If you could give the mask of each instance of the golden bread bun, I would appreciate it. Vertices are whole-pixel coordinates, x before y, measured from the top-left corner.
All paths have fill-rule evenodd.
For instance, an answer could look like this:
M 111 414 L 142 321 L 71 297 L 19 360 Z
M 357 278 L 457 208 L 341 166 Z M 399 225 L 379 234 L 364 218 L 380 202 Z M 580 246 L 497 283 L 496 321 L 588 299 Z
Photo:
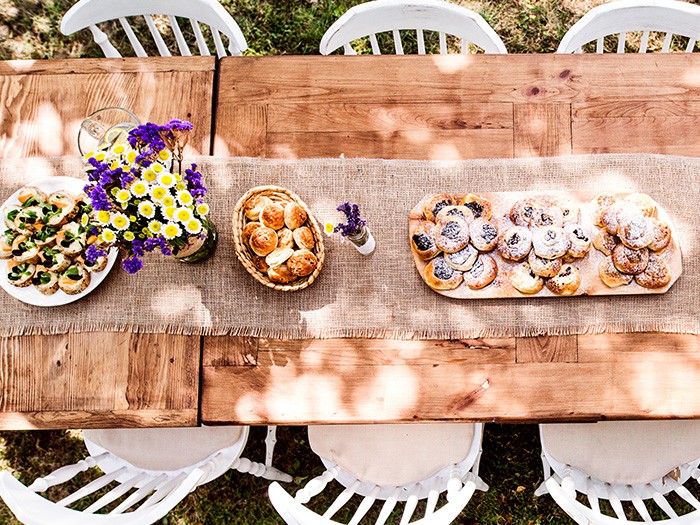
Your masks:
M 244 245 L 249 245 L 249 240 L 252 233 L 258 228 L 262 226 L 260 222 L 255 221 L 246 223 L 242 230 L 241 236 L 241 240 Z
M 285 225 L 285 209 L 283 205 L 278 203 L 272 203 L 265 206 L 260 213 L 260 221 L 262 225 L 275 230 L 282 229 Z
M 306 211 L 298 204 L 294 202 L 288 202 L 284 209 L 284 223 L 289 229 L 293 230 L 302 226 L 306 222 L 308 217 Z
M 544 227 L 537 227 L 532 230 L 532 246 L 537 256 L 548 259 L 554 259 L 564 256 L 568 251 L 571 245 L 571 242 L 567 233 L 563 228 L 554 226 L 548 226 Z
M 447 253 L 453 253 L 463 249 L 469 242 L 469 227 L 466 221 L 458 216 L 449 217 L 443 222 L 437 222 L 434 229 L 435 240 L 435 244 L 437 248 Z
M 576 267 L 569 264 L 564 264 L 558 274 L 546 281 L 545 283 L 548 289 L 555 294 L 567 296 L 572 295 L 576 292 L 580 285 L 581 279 L 579 270 Z
M 315 245 L 315 241 L 314 236 L 310 228 L 303 226 L 292 231 L 293 235 L 294 241 L 299 248 L 302 249 L 313 250 Z
M 612 253 L 616 245 L 618 244 L 615 236 L 610 234 L 603 228 L 601 228 L 593 239 L 592 243 L 594 247 L 605 255 L 608 256 L 612 255 Z
M 606 193 L 598 194 L 593 200 L 592 213 L 591 217 L 595 226 L 604 227 L 603 218 L 604 213 L 611 205 L 615 203 L 617 199 L 613 195 Z
M 555 276 L 560 271 L 562 264 L 562 259 L 547 259 L 537 256 L 535 252 L 532 249 L 528 255 L 528 262 L 532 271 L 539 276 L 547 278 Z
M 294 252 L 293 248 L 285 247 L 278 247 L 271 252 L 265 259 L 266 264 L 270 267 L 278 266 L 284 263 L 291 257 Z
M 476 261 L 479 254 L 478 250 L 469 244 L 464 248 L 457 252 L 445 254 L 445 259 L 448 265 L 457 270 L 466 271 L 470 269 Z
M 478 257 L 472 267 L 466 272 L 464 272 L 463 277 L 465 283 L 469 288 L 474 290 L 483 288 L 492 282 L 495 278 L 498 272 L 497 264 L 493 258 L 490 255 L 481 253 Z
M 655 201 L 648 195 L 643 193 L 635 193 L 626 196 L 624 200 L 632 203 L 642 212 L 645 217 L 651 218 L 656 216 L 657 209 Z
M 245 215 L 249 220 L 254 221 L 259 221 L 260 213 L 265 206 L 272 203 L 272 201 L 269 197 L 261 195 L 255 195 L 246 201 L 244 205 L 244 211 Z
M 539 292 L 545 284 L 542 277 L 533 272 L 533 270 L 526 261 L 515 266 L 509 276 L 509 279 L 514 288 L 523 293 L 528 294 L 533 294 Z
M 663 257 L 653 252 L 649 254 L 649 260 L 646 268 L 642 273 L 635 275 L 635 281 L 641 286 L 652 289 L 661 288 L 667 285 L 671 280 L 671 272 L 667 263 L 663 258 Z
M 612 258 L 616 268 L 623 273 L 635 275 L 641 273 L 646 269 L 649 259 L 649 252 L 647 248 L 644 248 L 640 250 L 633 250 L 622 244 L 618 244 L 612 252 Z
M 599 276 L 602 282 L 607 286 L 611 288 L 617 287 L 629 284 L 634 279 L 632 275 L 621 273 L 615 266 L 611 257 L 605 257 L 600 263 L 598 269 Z
M 505 259 L 515 261 L 519 261 L 525 258 L 528 254 L 532 246 L 532 235 L 530 230 L 522 226 L 514 226 L 502 233 L 498 241 L 498 249 L 501 256 Z
M 655 218 L 650 218 L 649 220 L 651 224 L 652 240 L 648 246 L 649 249 L 657 252 L 664 250 L 669 244 L 671 240 L 671 230 L 668 224 Z
M 468 194 L 462 200 L 461 205 L 469 209 L 474 219 L 478 219 L 482 218 L 488 221 L 492 216 L 492 207 L 490 202 L 486 199 L 478 195 Z
M 498 243 L 498 229 L 496 224 L 485 219 L 481 218 L 473 221 L 470 225 L 469 230 L 471 242 L 479 251 L 486 252 L 493 250 Z
M 278 242 L 277 233 L 272 229 L 265 226 L 261 226 L 254 230 L 250 237 L 249 242 L 250 247 L 256 255 L 262 256 L 266 256 L 272 252 L 277 246 L 277 240 Z
M 291 272 L 286 264 L 283 264 L 269 269 L 267 273 L 270 280 L 275 283 L 280 284 L 287 284 L 292 282 L 298 277 Z
M 411 237 L 411 242 L 414 249 L 421 259 L 426 260 L 431 259 L 442 251 L 436 246 L 435 239 L 435 224 L 426 220 L 420 220 Z
M 278 247 L 285 247 L 294 248 L 294 241 L 292 229 L 284 228 L 277 232 L 278 238 Z
M 309 275 L 314 271 L 318 263 L 317 257 L 309 250 L 296 250 L 293 254 L 287 261 L 287 265 L 292 274 L 302 277 Z

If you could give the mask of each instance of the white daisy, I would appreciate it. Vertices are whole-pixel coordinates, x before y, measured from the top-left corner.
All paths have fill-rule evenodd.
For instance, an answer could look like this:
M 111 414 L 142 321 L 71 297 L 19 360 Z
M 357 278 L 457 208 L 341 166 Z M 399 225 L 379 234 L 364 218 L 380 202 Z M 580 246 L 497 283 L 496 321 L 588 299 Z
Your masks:
M 192 219 L 186 223 L 185 228 L 188 233 L 194 235 L 199 234 L 202 230 L 202 222 L 197 219 Z
M 113 227 L 117 230 L 122 231 L 128 228 L 130 224 L 130 220 L 125 214 L 121 213 L 116 213 L 111 216 L 111 220 L 110 222 Z
M 155 207 L 151 201 L 142 201 L 138 206 L 138 211 L 140 215 L 146 218 L 153 218 L 155 215 Z
M 168 222 L 165 226 L 162 231 L 163 235 L 166 239 L 172 239 L 178 237 L 182 234 L 182 230 L 180 226 L 173 222 Z

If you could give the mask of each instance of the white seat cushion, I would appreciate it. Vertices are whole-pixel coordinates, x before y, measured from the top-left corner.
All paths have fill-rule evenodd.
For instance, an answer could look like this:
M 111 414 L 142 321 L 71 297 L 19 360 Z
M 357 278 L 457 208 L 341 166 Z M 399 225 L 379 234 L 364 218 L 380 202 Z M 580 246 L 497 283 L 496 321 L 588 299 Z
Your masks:
M 667 421 L 620 421 L 568 424 L 541 424 L 543 445 L 552 458 L 560 462 L 578 468 L 594 478 L 611 483 L 627 484 L 648 483 L 667 474 L 677 467 L 700 457 L 700 420 L 671 420 Z
M 238 441 L 244 428 L 240 426 L 218 426 L 217 427 L 161 428 L 85 430 L 83 433 L 85 438 L 134 466 L 147 470 L 167 471 L 176 470 L 197 464 L 219 450 L 229 447 Z
M 309 442 L 313 451 L 320 456 L 335 463 L 362 481 L 390 487 L 406 485 L 428 478 L 446 466 L 458 463 L 466 458 L 474 437 L 475 428 L 473 424 L 373 424 L 369 425 L 321 425 L 309 426 Z

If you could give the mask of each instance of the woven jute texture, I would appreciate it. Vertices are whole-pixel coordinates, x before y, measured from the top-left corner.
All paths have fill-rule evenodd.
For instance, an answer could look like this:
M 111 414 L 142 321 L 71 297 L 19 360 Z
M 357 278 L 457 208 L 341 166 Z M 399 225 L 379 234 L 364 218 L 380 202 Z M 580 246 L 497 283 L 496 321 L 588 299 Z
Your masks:
M 456 338 L 635 331 L 700 332 L 700 268 L 698 253 L 700 234 L 700 159 L 651 155 L 600 155 L 531 159 L 446 162 L 333 159 L 286 161 L 239 158 L 189 158 L 200 165 L 210 189 L 209 200 L 220 237 L 216 254 L 205 263 L 187 264 L 159 256 L 149 256 L 142 271 L 130 277 L 117 264 L 98 289 L 74 304 L 50 308 L 27 306 L 3 292 L 0 296 L 1 335 L 74 331 L 121 330 L 191 334 L 225 334 L 285 338 L 327 337 Z M 683 254 L 683 275 L 666 295 L 597 297 L 458 300 L 436 294 L 425 285 L 415 269 L 408 240 L 408 212 L 424 195 L 439 192 L 487 192 L 521 190 L 575 190 L 589 192 L 648 192 L 670 213 Z M 266 288 L 249 276 L 235 257 L 231 237 L 231 213 L 238 198 L 252 186 L 276 184 L 297 192 L 321 221 L 337 218 L 336 206 L 346 200 L 358 202 L 376 240 L 378 249 L 370 256 L 363 256 L 336 236 L 326 239 L 327 261 L 316 283 L 301 291 L 285 293 Z M 60 158 L 5 160 L 0 163 L 0 191 L 5 198 L 24 183 L 54 175 L 81 176 L 79 159 Z

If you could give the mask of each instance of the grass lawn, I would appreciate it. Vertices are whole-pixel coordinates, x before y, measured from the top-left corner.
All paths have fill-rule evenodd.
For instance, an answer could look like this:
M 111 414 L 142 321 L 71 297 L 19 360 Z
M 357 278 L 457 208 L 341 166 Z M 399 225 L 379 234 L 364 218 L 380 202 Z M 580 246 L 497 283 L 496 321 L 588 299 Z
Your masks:
M 491 488 L 487 493 L 477 492 L 457 523 L 470 524 L 554 524 L 571 522 L 549 497 L 535 498 L 534 491 L 542 480 L 537 425 L 486 425 L 481 475 Z M 240 25 L 249 45 L 248 55 L 315 54 L 324 31 L 357 0 L 222 0 Z M 0 0 L 0 59 L 26 59 L 99 57 L 103 55 L 87 31 L 65 38 L 59 31 L 61 17 L 73 3 L 65 0 Z M 455 2 L 479 12 L 501 37 L 510 53 L 549 53 L 555 51 L 566 30 L 588 10 L 603 1 L 599 0 L 486 0 Z M 163 522 L 183 524 L 266 524 L 280 521 L 266 498 L 267 481 L 234 472 L 230 472 L 188 496 Z M 55 468 L 81 459 L 85 452 L 78 431 L 36 431 L 32 432 L 0 432 L 0 463 L 18 475 L 21 481 L 28 484 L 36 477 L 47 474 Z M 278 429 L 276 465 L 296 478 L 288 487 L 293 494 L 312 476 L 322 473 L 321 463 L 308 447 L 305 427 L 284 427 Z M 253 429 L 245 456 L 258 461 L 263 461 L 264 429 Z M 4 505 L 0 504 L 0 524 L 17 523 Z M 661 46 L 657 37 L 651 42 L 650 51 Z M 628 49 L 635 50 L 634 38 Z

